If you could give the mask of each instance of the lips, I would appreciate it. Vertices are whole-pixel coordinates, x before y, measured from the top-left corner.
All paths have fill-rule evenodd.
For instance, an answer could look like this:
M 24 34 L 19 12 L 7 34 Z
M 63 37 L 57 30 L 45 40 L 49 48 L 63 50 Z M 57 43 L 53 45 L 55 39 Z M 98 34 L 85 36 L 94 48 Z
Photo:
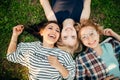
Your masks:
M 96 41 L 95 39 L 93 42 L 88 43 L 88 45 L 93 45 L 97 42 Z
M 64 30 L 68 31 L 66 30 L 73 30 L 71 29 L 73 28 L 69 27 Z
M 56 35 L 54 34 L 49 34 L 47 35 L 51 38 L 56 39 Z

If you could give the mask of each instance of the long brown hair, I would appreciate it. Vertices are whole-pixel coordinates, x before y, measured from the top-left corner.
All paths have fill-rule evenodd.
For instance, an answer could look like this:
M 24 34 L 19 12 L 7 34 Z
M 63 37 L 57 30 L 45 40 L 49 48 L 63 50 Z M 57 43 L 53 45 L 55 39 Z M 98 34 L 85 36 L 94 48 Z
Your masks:
M 61 26 L 55 21 L 43 21 L 37 24 L 32 25 L 25 27 L 25 31 L 26 31 L 32 35 L 37 38 L 41 41 L 43 41 L 43 37 L 41 36 L 40 31 L 42 31 L 48 24 L 53 23 L 57 24 L 60 28 L 60 32 L 61 30 Z

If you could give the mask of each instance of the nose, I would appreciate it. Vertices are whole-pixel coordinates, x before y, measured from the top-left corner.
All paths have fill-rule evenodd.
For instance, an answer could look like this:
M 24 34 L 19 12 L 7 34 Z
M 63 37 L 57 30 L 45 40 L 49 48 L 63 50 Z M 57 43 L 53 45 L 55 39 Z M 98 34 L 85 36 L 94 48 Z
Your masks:
M 56 30 L 52 30 L 52 33 L 56 33 Z
M 88 39 L 89 41 L 93 40 L 93 37 L 89 36 L 88 35 Z
M 58 35 L 56 34 L 60 35 L 61 34 L 56 31 L 56 30 L 52 30 L 52 34 Z

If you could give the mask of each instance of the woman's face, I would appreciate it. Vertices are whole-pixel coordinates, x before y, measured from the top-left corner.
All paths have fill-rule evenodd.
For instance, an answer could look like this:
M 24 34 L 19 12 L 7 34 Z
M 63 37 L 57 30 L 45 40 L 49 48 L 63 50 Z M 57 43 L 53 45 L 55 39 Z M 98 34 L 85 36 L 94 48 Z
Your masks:
M 47 43 L 48 44 L 55 44 L 57 41 L 60 35 L 60 29 L 58 25 L 54 23 L 51 23 L 47 25 L 44 29 L 41 34 L 43 37 L 43 42 Z
M 77 44 L 77 34 L 75 28 L 72 26 L 66 26 L 68 27 L 63 27 L 61 34 L 61 37 L 63 44 L 70 46 L 73 46 L 71 47 L 75 46 L 76 42 Z
M 88 47 L 93 48 L 93 49 L 97 47 L 99 43 L 99 34 L 98 33 L 93 27 L 89 26 L 87 27 L 85 27 L 80 30 L 80 34 L 79 34 L 82 41 L 84 45 Z

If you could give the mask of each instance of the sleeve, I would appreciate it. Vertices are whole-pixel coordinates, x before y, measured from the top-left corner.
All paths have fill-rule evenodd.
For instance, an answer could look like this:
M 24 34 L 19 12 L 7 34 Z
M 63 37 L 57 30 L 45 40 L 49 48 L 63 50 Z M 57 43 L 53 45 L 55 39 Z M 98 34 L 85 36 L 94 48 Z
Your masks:
M 68 54 L 70 53 L 65 53 L 67 54 L 62 56 L 64 56 L 65 65 L 64 65 L 69 72 L 69 75 L 65 78 L 63 79 L 68 80 L 74 80 L 75 74 L 75 62 L 72 57 L 72 56 Z
M 115 55 L 119 63 L 119 69 L 120 67 L 120 42 L 114 38 L 110 37 L 108 38 L 103 42 L 106 42 L 112 44 L 113 50 L 114 48 Z
M 76 75 L 75 75 L 77 80 L 85 80 L 86 77 L 85 72 L 86 70 L 83 65 L 80 59 L 80 57 L 77 57 L 75 63 L 76 61 Z
M 28 66 L 26 65 L 27 61 L 26 59 L 28 58 L 25 58 L 29 55 L 30 45 L 29 44 L 31 43 L 19 43 L 17 46 L 16 52 L 15 50 L 13 53 L 7 54 L 7 57 L 8 61 L 14 62 L 15 63 L 19 63 L 25 66 Z

